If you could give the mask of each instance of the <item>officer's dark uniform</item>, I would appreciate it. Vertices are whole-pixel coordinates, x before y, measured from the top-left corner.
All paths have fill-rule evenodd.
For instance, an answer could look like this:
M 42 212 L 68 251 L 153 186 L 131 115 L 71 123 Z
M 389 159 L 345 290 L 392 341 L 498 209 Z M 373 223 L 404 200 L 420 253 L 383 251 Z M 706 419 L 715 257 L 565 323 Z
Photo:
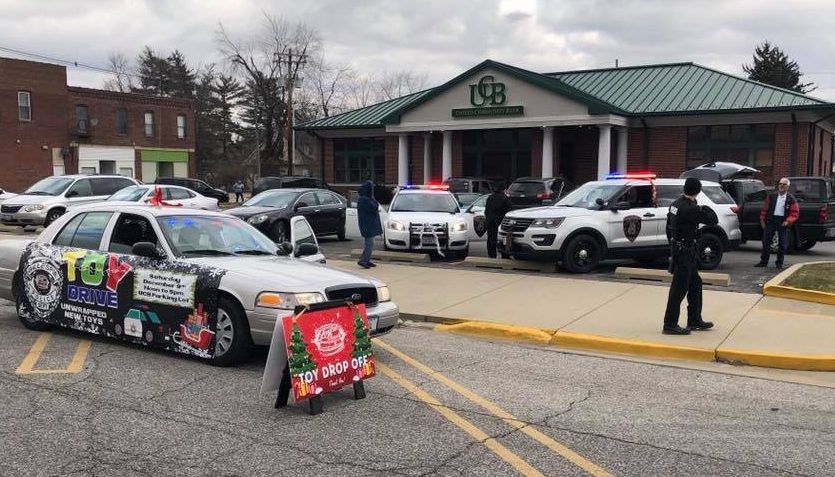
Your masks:
M 714 211 L 706 206 L 700 206 L 684 195 L 675 201 L 670 207 L 667 219 L 667 233 L 671 249 L 671 261 L 670 270 L 673 275 L 666 308 L 663 331 L 666 334 L 688 334 L 690 329 L 706 329 L 712 327 L 712 323 L 703 321 L 701 316 L 702 306 L 702 281 L 698 273 L 696 242 L 696 234 L 699 224 L 714 225 L 719 221 Z M 686 294 L 688 302 L 688 328 L 679 327 L 680 304 Z M 688 178 L 689 184 L 685 184 L 685 192 L 695 196 L 701 189 L 701 183 L 697 185 Z
M 509 199 L 501 188 L 496 188 L 486 201 L 485 210 L 485 218 L 487 233 L 487 249 L 489 258 L 497 258 L 497 247 L 498 229 L 506 213 L 512 209 L 512 205 Z

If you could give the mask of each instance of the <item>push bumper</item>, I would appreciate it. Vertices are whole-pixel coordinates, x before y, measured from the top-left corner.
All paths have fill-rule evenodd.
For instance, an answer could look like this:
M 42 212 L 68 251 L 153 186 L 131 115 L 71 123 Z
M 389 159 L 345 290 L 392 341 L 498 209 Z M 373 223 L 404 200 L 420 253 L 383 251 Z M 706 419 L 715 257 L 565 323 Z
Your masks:
M 498 242 L 497 247 L 500 252 L 521 259 L 541 261 L 552 261 L 558 259 L 561 252 L 560 248 L 565 238 L 564 233 L 558 229 L 529 228 L 522 232 L 507 232 L 500 229 L 498 235 Z M 508 234 L 512 235 L 512 240 L 508 239 Z
M 387 247 L 393 250 L 430 252 L 437 251 L 439 247 L 443 251 L 451 250 L 458 251 L 466 249 L 468 245 L 468 236 L 467 231 L 432 234 L 427 233 L 422 235 L 408 231 L 399 231 L 389 229 L 385 231 L 385 243 Z

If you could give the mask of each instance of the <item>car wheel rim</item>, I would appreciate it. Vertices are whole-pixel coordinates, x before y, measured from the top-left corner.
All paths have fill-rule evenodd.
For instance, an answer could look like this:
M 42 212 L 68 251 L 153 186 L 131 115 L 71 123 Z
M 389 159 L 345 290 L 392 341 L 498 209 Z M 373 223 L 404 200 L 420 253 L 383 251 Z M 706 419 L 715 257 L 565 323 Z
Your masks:
M 222 356 L 231 348 L 234 338 L 234 329 L 231 317 L 229 315 L 224 309 L 218 309 L 217 330 L 215 352 L 215 356 Z
M 585 267 L 590 264 L 592 254 L 587 243 L 582 243 L 577 251 L 575 255 L 575 261 L 577 265 Z
M 706 242 L 702 248 L 701 256 L 704 263 L 710 263 L 714 262 L 717 258 L 718 254 L 714 250 L 719 250 L 718 244 L 711 240 Z

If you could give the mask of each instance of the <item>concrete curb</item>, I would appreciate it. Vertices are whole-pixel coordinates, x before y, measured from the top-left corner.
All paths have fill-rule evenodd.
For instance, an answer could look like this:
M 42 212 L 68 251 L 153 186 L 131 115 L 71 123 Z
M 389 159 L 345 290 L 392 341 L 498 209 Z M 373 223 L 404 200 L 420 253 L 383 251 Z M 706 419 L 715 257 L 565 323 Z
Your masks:
M 830 305 L 835 305 L 835 294 L 819 291 L 802 289 L 783 285 L 782 284 L 786 279 L 806 265 L 824 263 L 832 263 L 824 261 L 810 262 L 793 265 L 780 273 L 763 285 L 763 294 L 769 296 L 785 298 L 818 303 Z
M 430 254 L 420 253 L 413 253 L 389 251 L 381 251 L 375 250 L 372 255 L 372 259 L 382 261 L 413 263 L 427 263 L 431 262 Z M 350 256 L 353 258 L 359 258 L 362 252 L 360 249 L 352 249 Z
M 716 349 L 716 360 L 735 364 L 740 363 L 755 366 L 793 370 L 814 371 L 835 371 L 835 355 L 809 355 L 775 354 L 764 353 L 756 351 L 725 349 Z
M 700 348 L 670 345 L 665 344 L 584 334 L 559 331 L 553 337 L 550 344 L 557 346 L 642 356 L 663 358 L 682 359 L 700 361 L 715 361 L 715 350 L 707 348 Z
M 467 321 L 454 324 L 439 324 L 434 327 L 434 331 L 468 334 L 513 340 L 531 342 L 539 344 L 547 344 L 551 341 L 554 331 L 548 331 L 535 328 L 476 321 Z
M 552 273 L 556 271 L 556 263 L 503 259 L 495 259 L 489 258 L 468 256 L 464 261 L 459 263 L 459 266 L 486 269 L 491 269 L 523 271 L 530 271 L 548 273 Z

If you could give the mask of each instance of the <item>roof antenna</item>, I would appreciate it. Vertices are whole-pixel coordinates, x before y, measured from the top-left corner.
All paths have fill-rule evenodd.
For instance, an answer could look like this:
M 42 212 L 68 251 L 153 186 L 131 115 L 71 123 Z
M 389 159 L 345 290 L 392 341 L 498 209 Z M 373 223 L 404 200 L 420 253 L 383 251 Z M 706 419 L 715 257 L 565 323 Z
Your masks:
M 618 62 L 619 64 L 618 58 L 616 58 L 615 61 L 615 68 L 618 68 L 619 67 Z

